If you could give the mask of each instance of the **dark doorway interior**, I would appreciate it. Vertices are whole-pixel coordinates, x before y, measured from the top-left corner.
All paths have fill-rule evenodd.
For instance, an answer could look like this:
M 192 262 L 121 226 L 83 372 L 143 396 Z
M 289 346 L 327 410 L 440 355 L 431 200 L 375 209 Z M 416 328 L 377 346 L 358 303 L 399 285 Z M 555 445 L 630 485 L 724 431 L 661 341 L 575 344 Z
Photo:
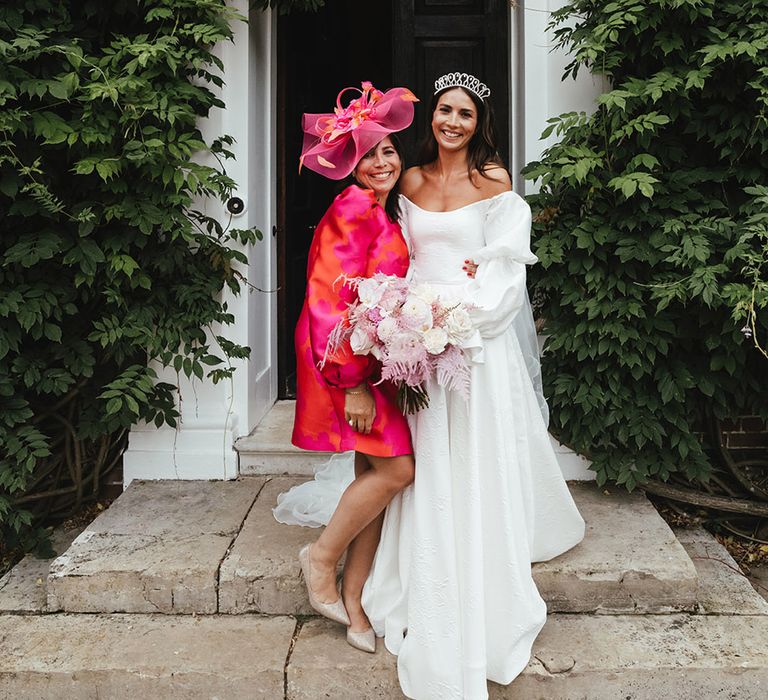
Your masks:
M 292 398 L 295 394 L 295 358 L 292 335 L 303 302 L 307 255 L 314 228 L 340 186 L 310 171 L 297 172 L 302 140 L 301 113 L 332 111 L 339 90 L 368 80 L 381 90 L 399 85 L 410 87 L 423 102 L 417 104 L 415 125 L 402 134 L 408 160 L 412 164 L 417 141 L 426 129 L 427 108 L 435 79 L 445 72 L 457 71 L 475 74 L 490 86 L 497 119 L 500 153 L 508 163 L 509 43 L 509 12 L 507 0 L 328 0 L 318 13 L 288 15 L 278 20 L 278 224 L 274 232 L 278 239 L 279 296 L 278 300 L 279 398 Z
M 367 79 L 380 89 L 392 87 L 392 11 L 390 2 L 363 2 L 359 0 L 329 0 L 319 12 L 312 14 L 294 14 L 280 18 L 278 24 L 279 124 L 283 131 L 278 136 L 281 181 L 278 190 L 279 211 L 278 252 L 280 281 L 279 312 L 279 356 L 280 398 L 291 398 L 295 393 L 295 355 L 293 345 L 293 331 L 303 302 L 307 255 L 315 226 L 339 189 L 339 185 L 307 170 L 297 174 L 302 139 L 301 116 L 304 112 L 331 112 L 339 90 L 347 86 L 358 86 Z M 348 101 L 354 93 L 347 93 L 344 97 Z
M 393 32 L 396 49 L 393 54 L 394 76 L 398 82 L 411 88 L 422 101 L 416 105 L 415 126 L 404 133 L 404 142 L 407 150 L 414 153 L 417 143 L 424 137 L 427 127 L 427 111 L 436 78 L 448 72 L 464 72 L 479 77 L 492 91 L 491 98 L 498 128 L 499 150 L 504 161 L 508 163 L 509 141 L 508 135 L 509 113 L 510 49 L 509 38 L 509 0 L 393 0 Z

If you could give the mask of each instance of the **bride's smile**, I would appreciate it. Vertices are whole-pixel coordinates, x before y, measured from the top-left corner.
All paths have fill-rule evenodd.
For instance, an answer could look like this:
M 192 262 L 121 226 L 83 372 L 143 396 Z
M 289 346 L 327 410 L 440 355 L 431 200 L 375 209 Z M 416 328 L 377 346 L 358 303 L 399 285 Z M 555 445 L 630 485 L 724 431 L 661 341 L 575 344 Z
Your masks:
M 445 92 L 440 98 L 432 117 L 432 130 L 439 145 L 452 150 L 458 150 L 467 146 L 477 128 L 477 112 L 471 99 L 461 89 L 453 89 Z

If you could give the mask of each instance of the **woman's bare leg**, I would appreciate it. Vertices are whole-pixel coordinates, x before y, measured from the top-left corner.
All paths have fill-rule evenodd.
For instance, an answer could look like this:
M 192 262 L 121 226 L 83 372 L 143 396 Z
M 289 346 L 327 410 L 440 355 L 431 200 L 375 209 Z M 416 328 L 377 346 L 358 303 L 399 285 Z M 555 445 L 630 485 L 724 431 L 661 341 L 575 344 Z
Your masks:
M 413 481 L 414 473 L 414 461 L 412 455 L 385 458 L 365 455 L 370 468 L 359 474 L 346 490 L 325 530 L 312 546 L 310 551 L 312 588 L 322 602 L 332 602 L 338 598 L 336 587 L 336 568 L 339 560 L 355 538 L 382 513 L 393 497 Z M 372 559 L 371 542 L 375 553 L 380 525 L 365 535 L 362 541 L 362 554 Z M 352 556 L 353 562 L 352 574 L 359 579 L 364 558 L 353 548 Z M 361 561 L 355 561 L 360 555 Z M 356 457 L 356 474 L 358 461 Z
M 352 631 L 359 632 L 368 629 L 371 625 L 363 609 L 361 601 L 363 587 L 369 575 L 377 549 L 379 543 L 384 516 L 383 510 L 349 545 L 345 562 L 342 586 L 343 601 L 351 622 L 350 627 Z
M 351 622 L 350 629 L 356 632 L 364 631 L 370 627 L 370 623 L 362 607 L 361 600 L 363 587 L 368 576 L 373 562 L 380 538 L 384 515 L 384 510 L 366 526 L 352 541 L 347 549 L 342 582 L 342 592 L 344 604 Z M 371 468 L 365 455 L 357 453 L 355 461 L 355 472 L 358 477 Z

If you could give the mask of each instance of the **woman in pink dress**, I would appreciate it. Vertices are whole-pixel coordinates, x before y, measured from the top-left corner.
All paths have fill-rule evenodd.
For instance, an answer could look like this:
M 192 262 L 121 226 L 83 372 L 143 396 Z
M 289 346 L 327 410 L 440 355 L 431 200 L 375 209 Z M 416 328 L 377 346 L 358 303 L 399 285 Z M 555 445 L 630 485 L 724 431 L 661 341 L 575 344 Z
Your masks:
M 338 322 L 344 320 L 355 292 L 344 282 L 344 278 L 370 277 L 377 273 L 404 277 L 408 268 L 408 250 L 397 221 L 397 186 L 402 170 L 401 152 L 394 133 L 411 125 L 415 96 L 406 88 L 395 88 L 383 93 L 364 82 L 360 96 L 342 108 L 340 92 L 334 114 L 304 114 L 303 126 L 305 137 L 300 164 L 334 180 L 353 175 L 355 182 L 337 196 L 317 226 L 309 253 L 305 302 L 296 328 L 297 400 L 292 443 L 304 449 L 336 452 L 355 450 L 355 479 L 345 491 L 327 527 L 315 543 L 302 549 L 299 556 L 312 607 L 323 615 L 348 626 L 347 639 L 355 648 L 375 652 L 375 636 L 360 603 L 362 590 L 375 554 L 385 508 L 394 496 L 414 480 L 414 462 L 408 424 L 397 406 L 393 385 L 377 382 L 377 362 L 370 356 L 354 355 L 346 341 L 335 353 L 327 353 L 329 335 Z M 346 558 L 341 595 L 336 588 L 336 567 L 345 550 Z

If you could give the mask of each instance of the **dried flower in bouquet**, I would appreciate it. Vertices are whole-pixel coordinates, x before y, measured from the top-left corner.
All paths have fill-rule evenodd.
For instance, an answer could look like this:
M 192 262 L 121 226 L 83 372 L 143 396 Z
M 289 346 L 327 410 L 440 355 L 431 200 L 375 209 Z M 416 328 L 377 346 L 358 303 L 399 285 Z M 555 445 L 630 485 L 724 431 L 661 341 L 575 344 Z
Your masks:
M 349 307 L 347 317 L 339 322 L 333 330 L 326 349 L 326 357 L 347 339 L 354 354 L 370 354 L 381 361 L 381 381 L 392 381 L 398 385 L 398 401 L 404 413 L 413 413 L 428 405 L 429 399 L 425 386 L 427 379 L 433 376 L 439 385 L 458 392 L 468 399 L 470 374 L 469 366 L 462 346 L 474 333 L 467 305 L 460 302 L 448 303 L 428 284 L 411 285 L 404 279 L 379 273 L 371 278 L 344 278 L 345 283 L 357 292 L 357 298 Z

